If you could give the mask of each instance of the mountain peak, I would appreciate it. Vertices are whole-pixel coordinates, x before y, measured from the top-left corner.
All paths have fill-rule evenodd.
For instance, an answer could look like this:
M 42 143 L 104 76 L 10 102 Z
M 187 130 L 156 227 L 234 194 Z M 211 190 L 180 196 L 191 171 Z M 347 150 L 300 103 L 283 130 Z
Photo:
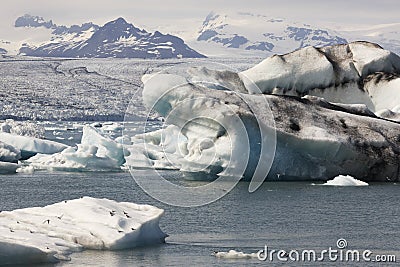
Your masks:
M 259 14 L 246 12 L 241 12 L 218 14 L 212 11 L 205 19 L 202 27 L 198 33 L 197 41 L 212 43 L 216 43 L 227 48 L 239 48 L 247 50 L 255 50 L 279 54 L 294 50 L 308 46 L 313 46 L 322 47 L 322 46 L 346 43 L 346 39 L 337 35 L 335 31 L 323 29 L 305 24 L 287 21 L 283 19 L 277 19 L 267 16 Z
M 183 40 L 175 36 L 167 34 L 163 34 L 158 31 L 151 33 L 143 29 L 136 28 L 133 24 L 128 23 L 124 18 L 120 17 L 101 26 L 96 25 L 92 23 L 85 23 L 81 25 L 73 25 L 69 27 L 63 26 L 57 26 L 53 32 L 53 38 L 49 43 L 45 43 L 38 47 L 27 45 L 20 48 L 20 54 L 35 56 L 70 57 L 74 58 L 79 57 L 95 57 L 142 58 L 187 58 L 206 57 L 186 45 Z
M 55 26 L 57 25 L 53 24 L 52 20 L 46 21 L 45 21 L 43 17 L 30 15 L 31 14 L 25 14 L 25 15 L 18 17 L 15 22 L 15 27 L 44 27 L 49 29 L 57 27 Z
M 119 25 L 130 24 L 122 17 L 120 17 L 116 19 L 105 24 L 115 24 Z

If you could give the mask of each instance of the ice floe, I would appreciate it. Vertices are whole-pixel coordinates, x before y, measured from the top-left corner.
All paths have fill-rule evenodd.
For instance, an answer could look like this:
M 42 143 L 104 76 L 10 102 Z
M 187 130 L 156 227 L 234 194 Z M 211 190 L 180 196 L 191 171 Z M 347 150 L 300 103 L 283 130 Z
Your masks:
M 73 252 L 80 251 L 84 249 L 109 250 L 115 250 L 133 248 L 139 246 L 163 243 L 166 236 L 159 227 L 159 220 L 163 214 L 163 210 L 149 205 L 141 205 L 125 202 L 117 202 L 112 200 L 84 197 L 80 199 L 70 200 L 43 207 L 28 208 L 11 211 L 1 211 L 0 216 L 0 252 L 1 258 L 0 265 L 13 264 L 29 264 L 49 262 L 56 262 L 69 259 L 68 255 Z
M 257 253 L 246 253 L 234 250 L 230 250 L 227 252 L 222 252 L 224 251 L 218 252 L 214 252 L 214 254 L 213 255 L 218 258 L 231 259 L 245 259 L 258 258 Z

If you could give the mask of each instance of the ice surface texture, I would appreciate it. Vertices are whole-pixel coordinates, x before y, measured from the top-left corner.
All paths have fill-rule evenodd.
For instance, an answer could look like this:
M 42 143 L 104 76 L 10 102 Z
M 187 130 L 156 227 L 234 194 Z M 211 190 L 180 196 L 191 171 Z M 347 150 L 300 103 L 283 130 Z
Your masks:
M 67 260 L 70 253 L 85 249 L 108 250 L 115 250 L 131 248 L 139 246 L 163 243 L 166 236 L 159 227 L 159 220 L 163 214 L 163 210 L 149 205 L 141 205 L 104 199 L 98 199 L 87 197 L 79 199 L 65 201 L 44 207 L 27 208 L 11 211 L 1 211 L 0 216 L 0 252 L 1 258 L 0 265 L 7 264 L 28 264 L 48 262 L 56 262 L 60 260 Z

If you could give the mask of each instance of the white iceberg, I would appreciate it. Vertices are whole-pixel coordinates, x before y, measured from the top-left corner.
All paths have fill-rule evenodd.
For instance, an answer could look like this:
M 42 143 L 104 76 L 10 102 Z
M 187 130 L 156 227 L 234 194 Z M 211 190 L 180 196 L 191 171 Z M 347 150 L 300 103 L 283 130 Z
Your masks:
M 68 146 L 63 144 L 48 140 L 40 139 L 35 137 L 25 136 L 16 135 L 4 132 L 0 132 L 0 141 L 12 146 L 20 150 L 22 159 L 28 158 L 38 153 L 45 154 L 51 154 L 59 152 L 67 148 Z
M 21 157 L 21 153 L 20 150 L 10 145 L 4 143 L 0 141 L 0 174 L 11 174 L 16 172 L 17 168 L 19 168 L 18 161 Z
M 339 175 L 333 179 L 328 181 L 322 185 L 333 186 L 368 186 L 369 184 L 365 182 L 358 180 L 351 176 L 347 175 Z
M 177 130 L 176 134 L 183 137 L 178 143 L 179 153 L 175 153 L 177 159 L 172 165 L 179 166 L 180 170 L 188 175 L 206 174 L 202 176 L 208 179 L 209 175 L 214 176 L 219 173 L 228 176 L 243 176 L 247 163 L 245 159 L 250 156 L 251 165 L 256 165 L 258 160 L 253 157 L 253 152 L 246 154 L 248 144 L 247 133 L 254 143 L 260 141 L 258 132 L 246 131 L 246 127 L 251 128 L 256 126 L 251 113 L 235 94 L 229 94 L 225 91 L 215 90 L 193 85 L 183 77 L 175 75 L 159 74 L 154 76 L 148 75 L 143 76 L 144 87 L 143 94 L 143 101 L 148 108 L 153 108 L 162 116 L 166 118 L 166 123 L 175 125 Z M 270 114 L 264 114 L 265 124 L 273 123 Z M 240 116 L 249 118 L 249 120 L 242 121 Z M 168 153 L 164 156 L 168 158 Z
M 159 227 L 159 221 L 164 211 L 153 206 L 147 205 L 141 205 L 125 202 L 117 202 L 112 200 L 84 197 L 80 199 L 70 200 L 43 207 L 28 208 L 11 211 L 1 211 L 0 216 L 0 250 L 1 260 L 0 265 L 11 264 L 28 264 L 48 262 L 56 262 L 60 260 L 68 260 L 68 254 L 85 249 L 108 250 L 115 250 L 131 248 L 139 246 L 163 243 L 166 236 Z
M 84 126 L 81 142 L 77 147 L 69 147 L 61 152 L 50 155 L 38 154 L 27 161 L 36 169 L 64 170 L 69 171 L 99 171 L 120 170 L 121 165 L 125 162 L 122 145 L 109 138 L 101 135 L 96 129 L 91 126 Z
M 8 144 L 6 144 L 0 141 L 0 162 L 10 162 L 17 163 L 18 161 L 21 157 L 21 151 L 12 146 Z

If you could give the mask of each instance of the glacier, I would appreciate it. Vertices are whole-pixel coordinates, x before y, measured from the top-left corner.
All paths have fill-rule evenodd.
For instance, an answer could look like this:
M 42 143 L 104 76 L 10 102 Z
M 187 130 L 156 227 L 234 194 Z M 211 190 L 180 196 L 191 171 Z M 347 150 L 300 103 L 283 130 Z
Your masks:
M 186 76 L 170 74 L 143 75 L 143 100 L 148 109 L 153 110 L 165 118 L 166 124 L 178 126 L 182 139 L 169 159 L 170 163 L 185 173 L 213 175 L 238 175 L 250 181 L 262 167 L 268 180 L 328 180 L 345 173 L 364 181 L 396 181 L 400 179 L 400 124 L 396 121 L 376 116 L 379 109 L 397 110 L 400 101 L 398 97 L 400 88 L 393 85 L 400 75 L 400 57 L 373 44 L 365 42 L 356 42 L 345 45 L 339 45 L 322 48 L 309 47 L 281 56 L 272 56 L 254 67 L 239 73 L 211 70 L 204 68 L 191 68 Z M 150 145 L 164 147 L 161 141 Z
M 166 236 L 159 227 L 159 222 L 164 211 L 151 205 L 142 205 L 125 202 L 118 202 L 107 199 L 99 199 L 88 197 L 84 197 L 79 199 L 67 200 L 43 207 L 28 208 L 11 211 L 1 211 L 0 216 L 0 252 L 1 258 L 0 265 L 19 264 L 52 263 L 62 260 L 68 260 L 71 253 L 81 251 L 85 249 L 106 250 L 118 250 L 163 243 Z

